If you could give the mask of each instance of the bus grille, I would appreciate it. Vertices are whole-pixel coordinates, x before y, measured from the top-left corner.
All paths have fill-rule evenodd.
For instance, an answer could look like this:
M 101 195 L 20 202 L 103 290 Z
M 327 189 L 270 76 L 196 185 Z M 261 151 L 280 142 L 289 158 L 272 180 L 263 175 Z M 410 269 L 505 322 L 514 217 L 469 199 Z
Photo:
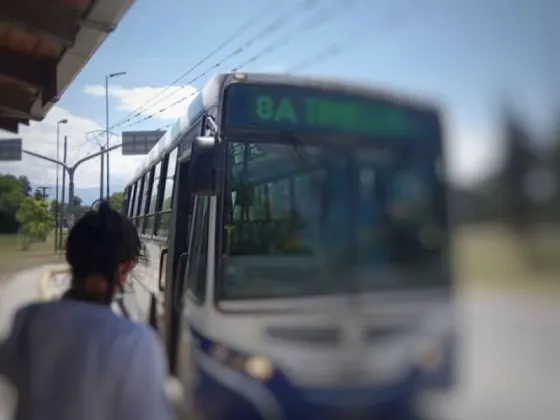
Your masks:
M 312 327 L 306 328 L 298 327 L 300 328 L 284 327 L 268 327 L 266 331 L 268 335 L 272 338 L 280 340 L 297 342 L 309 344 L 326 345 L 337 345 L 341 340 L 341 333 L 339 329 L 335 328 L 326 328 Z

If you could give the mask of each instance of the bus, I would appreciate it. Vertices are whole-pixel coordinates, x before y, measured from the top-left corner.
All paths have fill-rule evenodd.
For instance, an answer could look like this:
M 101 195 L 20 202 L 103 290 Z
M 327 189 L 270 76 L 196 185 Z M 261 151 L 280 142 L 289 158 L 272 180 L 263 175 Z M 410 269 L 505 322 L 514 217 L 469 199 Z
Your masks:
M 185 115 L 159 141 L 126 187 L 123 211 L 134 221 L 146 244 L 150 264 L 137 269 L 122 298 L 131 318 L 148 323 L 159 332 L 166 348 L 170 373 L 180 380 L 186 400 L 205 419 L 372 418 L 373 414 L 404 418 L 412 412 L 415 399 L 427 390 L 449 388 L 454 382 L 455 319 L 441 119 L 438 107 L 399 98 L 373 89 L 331 81 L 276 74 L 231 73 L 215 75 L 189 103 Z

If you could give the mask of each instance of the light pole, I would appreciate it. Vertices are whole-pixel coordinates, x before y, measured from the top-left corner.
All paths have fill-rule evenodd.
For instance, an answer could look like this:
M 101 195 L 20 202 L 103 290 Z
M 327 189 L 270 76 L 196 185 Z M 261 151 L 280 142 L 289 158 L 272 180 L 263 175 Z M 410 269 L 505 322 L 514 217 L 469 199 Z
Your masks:
M 108 133 L 117 137 L 119 136 L 112 131 L 104 130 L 93 130 L 85 133 L 86 141 L 88 141 L 88 135 L 94 134 L 97 143 L 101 151 L 103 151 L 107 148 L 103 145 L 102 145 L 98 136 L 99 134 L 104 133 Z M 102 200 L 104 195 L 104 179 L 105 181 L 104 171 L 105 167 L 104 162 L 104 158 L 105 154 L 103 152 L 100 157 L 101 157 L 100 164 L 100 187 L 99 200 Z
M 113 73 L 105 75 L 105 80 L 106 118 L 106 141 L 105 150 L 109 150 L 109 106 L 108 83 L 110 78 L 121 76 L 126 74 L 126 72 L 116 72 L 118 73 Z M 110 193 L 110 173 L 109 156 L 108 152 L 106 157 L 107 163 L 107 172 L 106 177 L 107 175 L 106 190 L 106 198 L 109 199 Z M 103 159 L 104 153 L 101 156 L 102 162 L 103 166 Z M 99 197 L 102 198 L 102 193 Z
M 22 149 L 23 153 L 54 163 L 62 167 L 64 171 L 68 174 L 69 180 L 67 213 L 68 215 L 68 229 L 72 227 L 74 219 L 74 211 L 73 207 L 74 197 L 74 176 L 78 167 L 83 163 L 99 156 L 121 147 L 123 144 L 117 144 L 106 149 L 83 158 L 77 161 L 73 166 L 69 166 L 64 162 L 37 153 Z
M 62 184 L 62 189 L 61 200 L 62 204 L 60 212 L 62 223 L 60 223 L 59 230 L 58 238 L 59 242 L 59 249 L 63 249 L 63 234 L 64 222 L 66 221 L 67 209 L 64 208 L 65 198 L 66 173 L 63 169 Z M 67 160 L 67 136 L 64 137 L 63 164 L 66 164 Z
M 59 195 L 59 167 L 57 164 L 56 171 L 56 195 L 55 218 L 55 253 L 58 245 L 58 239 L 59 217 L 60 208 Z M 60 141 L 59 137 L 60 133 L 60 124 L 67 124 L 68 120 L 66 119 L 62 119 L 57 122 L 57 160 L 59 160 L 59 156 L 60 152 L 59 150 L 60 146 Z

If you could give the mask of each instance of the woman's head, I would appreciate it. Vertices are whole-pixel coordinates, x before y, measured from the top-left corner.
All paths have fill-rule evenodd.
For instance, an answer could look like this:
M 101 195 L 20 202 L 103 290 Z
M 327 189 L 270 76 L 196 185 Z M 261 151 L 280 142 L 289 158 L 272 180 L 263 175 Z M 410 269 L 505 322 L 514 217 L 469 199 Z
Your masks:
M 129 273 L 143 256 L 143 246 L 136 229 L 130 220 L 111 208 L 106 201 L 100 203 L 97 211 L 89 211 L 74 225 L 69 234 L 66 246 L 66 259 L 71 268 L 72 274 L 72 295 L 81 299 L 98 301 L 109 304 L 112 300 L 116 288 L 120 288 L 127 278 Z

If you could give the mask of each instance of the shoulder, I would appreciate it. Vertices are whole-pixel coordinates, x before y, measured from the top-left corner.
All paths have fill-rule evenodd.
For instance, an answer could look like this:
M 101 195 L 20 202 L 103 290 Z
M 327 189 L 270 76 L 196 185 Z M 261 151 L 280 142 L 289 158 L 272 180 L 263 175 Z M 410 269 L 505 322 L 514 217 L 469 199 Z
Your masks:
M 166 359 L 163 345 L 159 337 L 151 327 L 135 323 L 131 323 L 133 326 L 130 333 L 125 353 L 130 372 L 135 370 L 143 375 L 149 372 L 160 375 L 164 373 L 166 368 Z
M 161 341 L 155 332 L 151 327 L 123 318 L 119 318 L 118 325 L 119 323 L 119 328 L 123 333 L 122 335 L 126 337 L 127 345 L 130 347 L 131 353 L 146 352 L 157 353 L 161 352 Z
M 138 344 L 153 345 L 159 345 L 159 338 L 153 329 L 149 326 L 132 321 L 126 320 L 129 324 L 135 340 Z
M 44 302 L 34 302 L 22 306 L 17 309 L 14 314 L 12 323 L 13 325 L 13 329 L 19 329 L 22 325 L 25 319 L 29 318 L 34 313 L 39 309 L 46 306 L 48 304 Z

